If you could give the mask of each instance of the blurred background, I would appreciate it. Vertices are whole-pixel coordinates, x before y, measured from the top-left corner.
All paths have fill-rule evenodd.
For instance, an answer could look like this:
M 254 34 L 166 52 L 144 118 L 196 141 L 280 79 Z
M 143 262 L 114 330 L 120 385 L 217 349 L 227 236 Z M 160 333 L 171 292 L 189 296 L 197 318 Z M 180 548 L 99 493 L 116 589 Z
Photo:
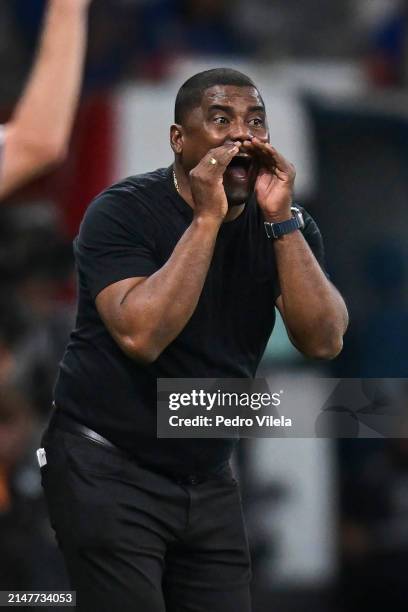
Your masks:
M 168 137 L 175 95 L 183 80 L 201 70 L 224 65 L 243 70 L 256 81 L 267 104 L 272 142 L 297 165 L 297 198 L 317 220 L 324 238 L 328 271 L 349 305 L 351 321 L 342 355 L 327 365 L 304 360 L 289 344 L 281 323 L 277 324 L 259 373 L 270 378 L 283 373 L 296 381 L 306 377 L 404 378 L 408 372 L 407 226 L 408 218 L 408 2 L 402 0 L 250 0 L 95 0 L 91 10 L 90 38 L 83 97 L 72 140 L 69 159 L 59 170 L 15 195 L 0 207 L 0 589 L 66 589 L 66 576 L 46 516 L 34 452 L 50 411 L 53 381 L 75 314 L 75 281 L 71 243 L 88 202 L 115 179 L 172 163 Z M 277 439 L 243 440 L 237 458 L 254 564 L 254 612 L 351 611 L 408 609 L 408 439 L 385 440 L 373 431 L 367 439 Z M 43 0 L 2 0 L 0 7 L 0 122 L 7 120 L 24 83 L 36 45 L 44 4 Z

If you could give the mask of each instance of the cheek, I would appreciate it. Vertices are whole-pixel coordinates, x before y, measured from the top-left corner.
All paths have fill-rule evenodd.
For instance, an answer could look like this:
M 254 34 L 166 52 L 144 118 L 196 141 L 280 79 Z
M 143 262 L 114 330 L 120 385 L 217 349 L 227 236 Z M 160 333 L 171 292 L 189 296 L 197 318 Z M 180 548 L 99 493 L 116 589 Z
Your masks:
M 212 149 L 220 146 L 224 144 L 228 137 L 228 134 L 223 130 L 217 129 L 213 124 L 211 127 L 207 125 L 205 130 L 191 130 L 185 138 L 183 142 L 183 147 L 182 154 L 183 164 L 186 169 L 191 169 L 196 166 L 207 153 Z
M 222 145 L 228 138 L 228 129 L 223 129 L 213 123 L 209 123 L 204 125 L 202 129 L 192 130 L 186 139 L 184 144 L 190 149 L 193 148 L 198 151 L 199 150 L 205 153 L 210 149 Z
M 227 140 L 231 140 L 229 132 L 227 129 L 222 129 L 214 127 L 208 134 L 207 144 L 208 142 L 208 148 L 214 148 L 223 145 Z
M 193 163 L 194 162 L 198 163 L 208 152 L 211 149 L 219 146 L 218 142 L 198 141 L 195 143 L 191 143 L 183 148 L 182 156 L 184 161 Z

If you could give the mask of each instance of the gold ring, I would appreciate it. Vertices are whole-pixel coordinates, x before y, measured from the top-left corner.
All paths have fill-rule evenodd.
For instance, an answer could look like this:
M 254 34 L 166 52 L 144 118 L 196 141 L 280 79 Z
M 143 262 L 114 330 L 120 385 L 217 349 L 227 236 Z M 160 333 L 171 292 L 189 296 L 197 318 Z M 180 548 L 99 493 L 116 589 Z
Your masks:
M 212 156 L 209 160 L 209 163 L 214 166 L 218 163 L 216 159 L 213 157 Z

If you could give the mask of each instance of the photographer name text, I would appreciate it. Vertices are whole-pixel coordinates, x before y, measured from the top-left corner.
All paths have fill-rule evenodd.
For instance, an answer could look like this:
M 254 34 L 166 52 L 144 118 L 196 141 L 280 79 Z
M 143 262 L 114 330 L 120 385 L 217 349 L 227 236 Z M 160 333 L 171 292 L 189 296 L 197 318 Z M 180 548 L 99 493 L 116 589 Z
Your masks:
M 169 423 L 171 427 L 195 427 L 199 428 L 226 427 L 251 427 L 255 426 L 260 427 L 292 427 L 292 420 L 284 416 L 274 417 L 267 415 L 262 416 L 256 415 L 254 418 L 250 417 L 235 417 L 229 418 L 219 415 L 212 417 L 199 415 L 191 418 L 183 417 L 176 415 L 172 415 L 169 419 Z

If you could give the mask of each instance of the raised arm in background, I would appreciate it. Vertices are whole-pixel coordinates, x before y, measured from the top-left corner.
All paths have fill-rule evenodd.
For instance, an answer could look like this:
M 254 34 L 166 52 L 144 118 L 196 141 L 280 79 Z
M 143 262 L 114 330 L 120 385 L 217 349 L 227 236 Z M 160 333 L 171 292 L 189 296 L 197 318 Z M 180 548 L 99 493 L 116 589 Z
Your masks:
M 88 11 L 91 0 L 49 0 L 38 52 L 25 90 L 10 120 L 4 127 L 4 139 L 2 157 L 0 161 L 0 199 L 6 197 L 14 190 L 33 178 L 60 162 L 65 158 L 81 87 L 84 59 L 86 48 Z

